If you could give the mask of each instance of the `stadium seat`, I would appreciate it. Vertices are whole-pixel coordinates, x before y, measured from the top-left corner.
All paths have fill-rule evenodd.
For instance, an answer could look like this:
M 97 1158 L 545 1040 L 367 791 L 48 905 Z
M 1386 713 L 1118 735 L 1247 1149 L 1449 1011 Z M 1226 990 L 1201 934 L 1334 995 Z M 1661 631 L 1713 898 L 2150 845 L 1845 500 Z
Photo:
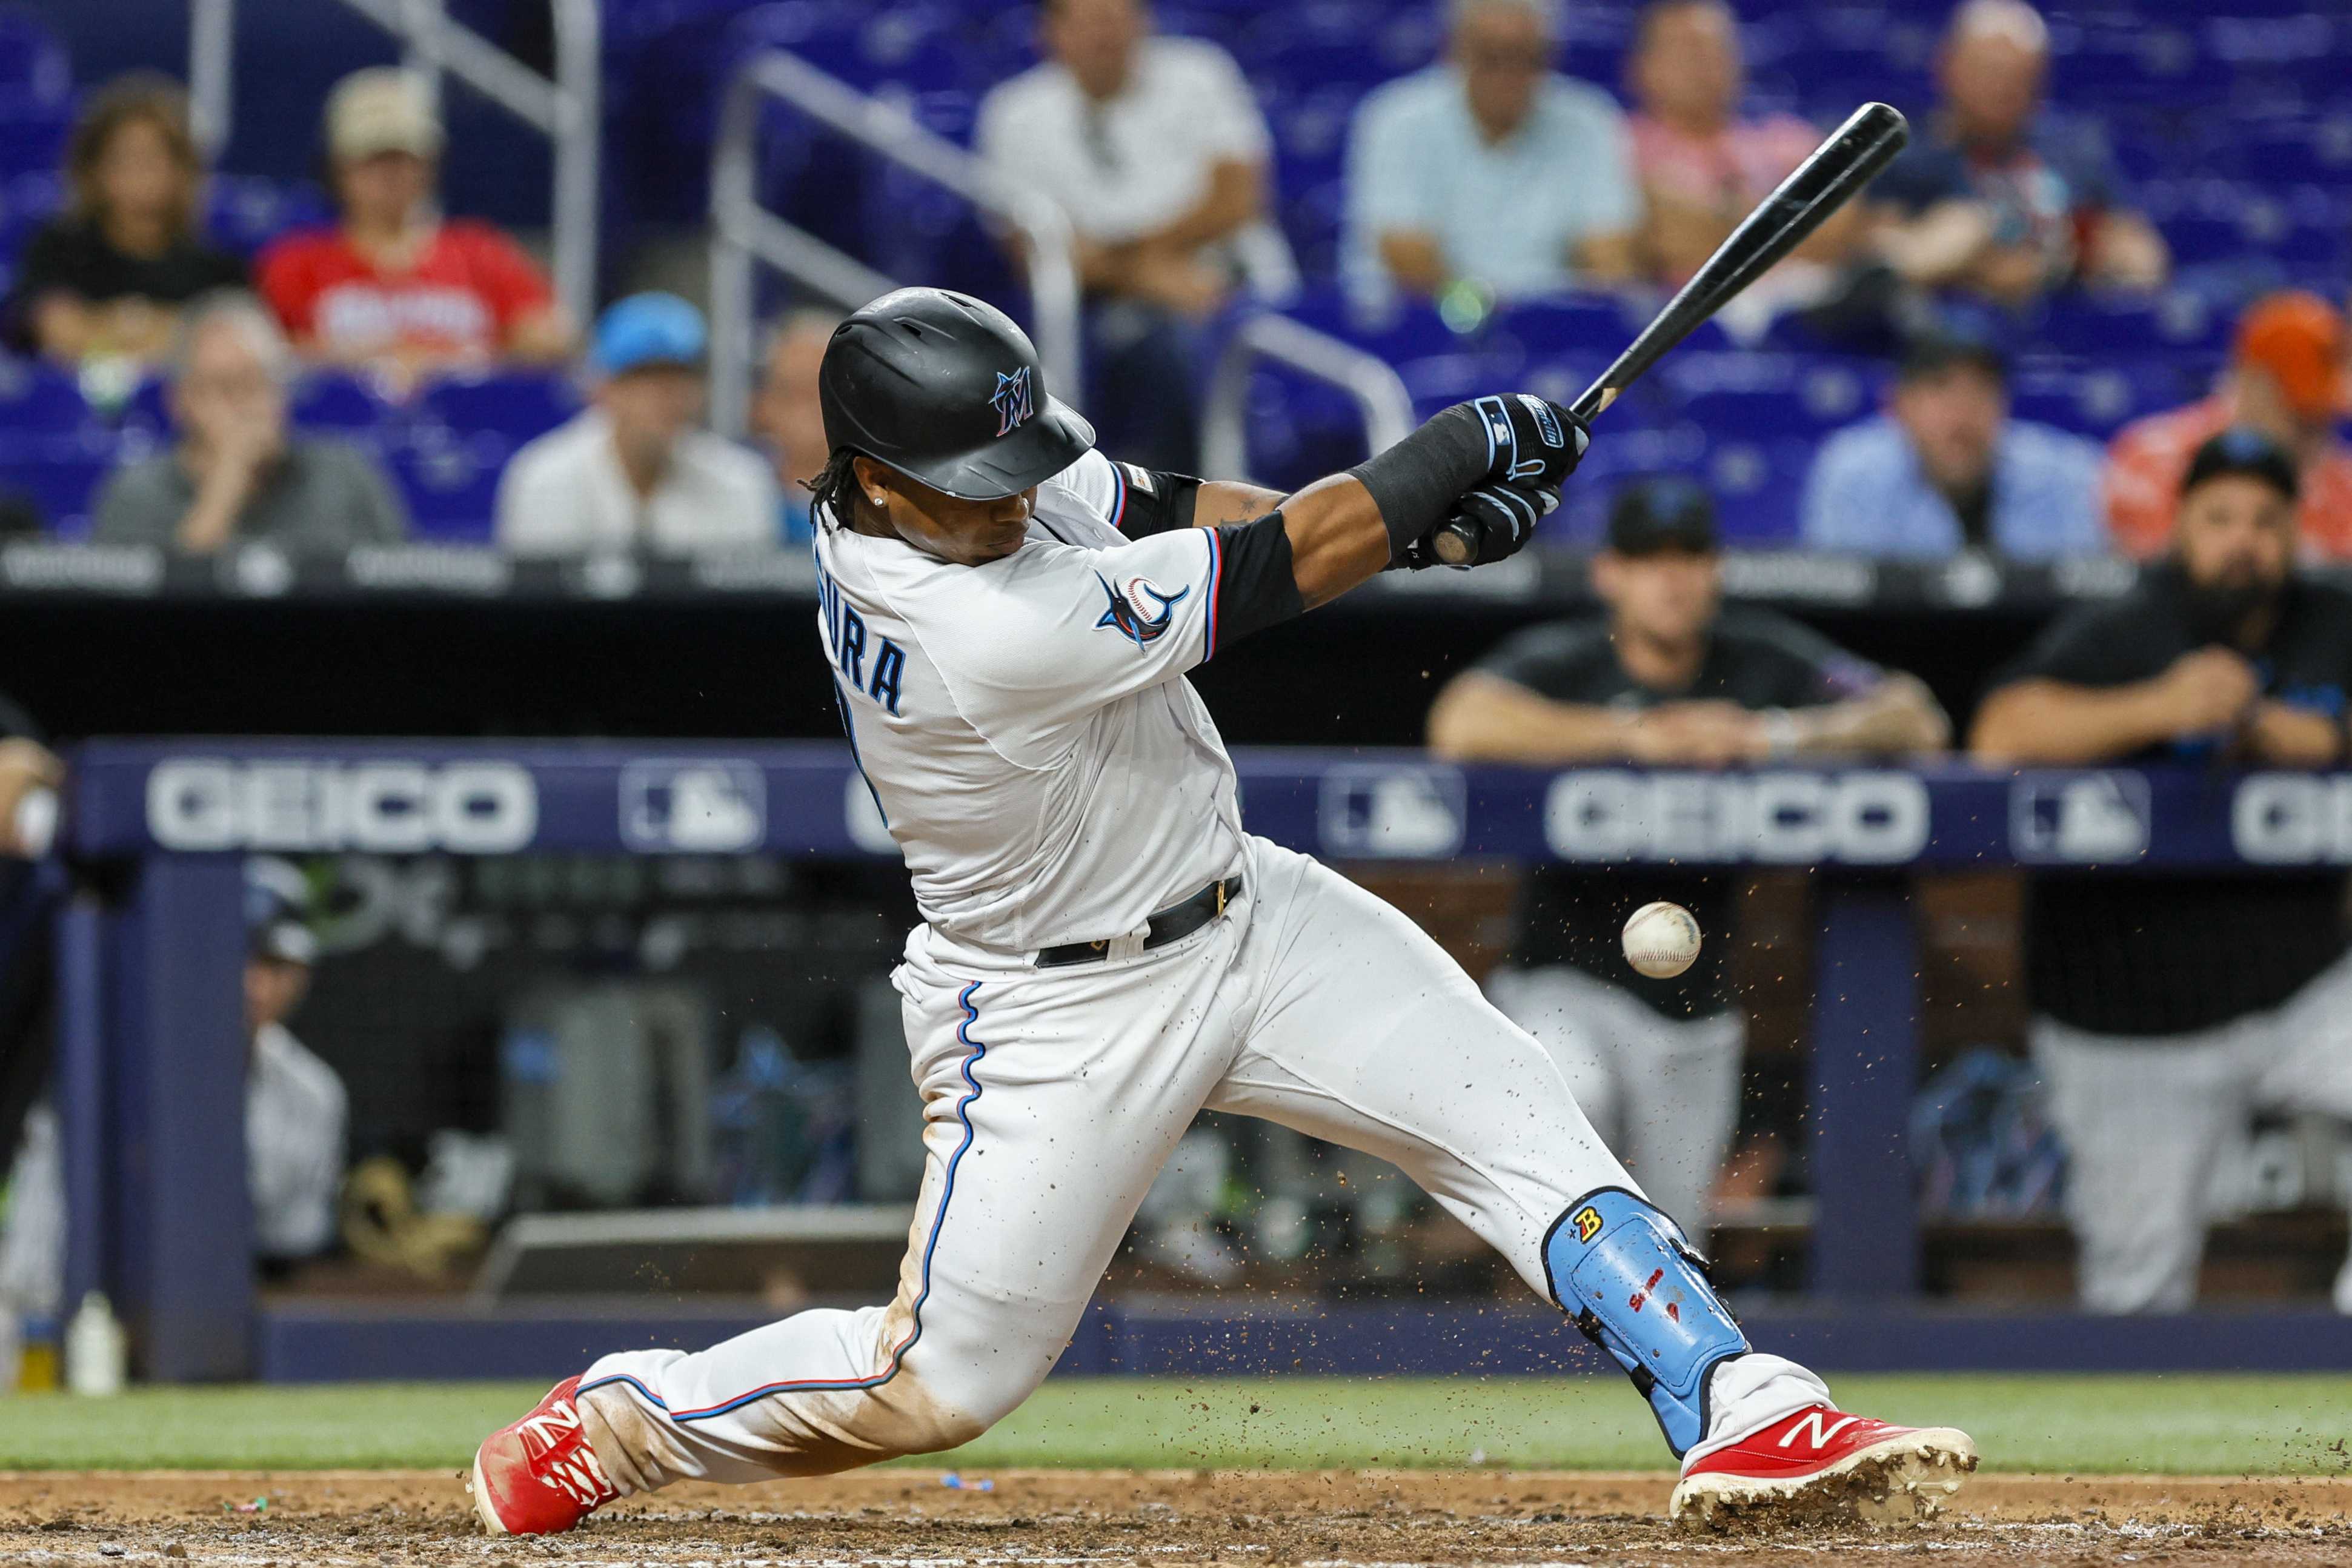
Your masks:
M 307 373 L 294 387 L 289 414 L 298 427 L 344 431 L 373 431 L 392 419 L 392 409 L 363 380 L 348 373 L 322 367 Z
M 88 423 L 90 412 L 75 378 L 44 362 L 0 358 L 0 431 L 57 431 L 72 429 Z
M 63 538 L 85 538 L 97 489 L 121 456 L 129 456 L 121 438 L 103 426 L 87 423 L 68 428 L 31 428 L 0 426 L 0 490 L 16 490 L 30 498 L 39 509 L 51 531 Z M 140 453 L 150 448 L 142 441 L 133 450 Z
M 385 444 L 383 455 L 407 503 L 417 538 L 430 542 L 485 543 L 492 537 L 498 481 L 513 446 L 507 438 L 491 430 L 463 433 L 426 422 L 403 431 Z
M 432 384 L 421 395 L 417 411 L 420 417 L 460 433 L 492 432 L 517 447 L 572 419 L 583 405 L 580 393 L 570 378 L 558 374 L 491 374 L 478 379 L 446 380 Z

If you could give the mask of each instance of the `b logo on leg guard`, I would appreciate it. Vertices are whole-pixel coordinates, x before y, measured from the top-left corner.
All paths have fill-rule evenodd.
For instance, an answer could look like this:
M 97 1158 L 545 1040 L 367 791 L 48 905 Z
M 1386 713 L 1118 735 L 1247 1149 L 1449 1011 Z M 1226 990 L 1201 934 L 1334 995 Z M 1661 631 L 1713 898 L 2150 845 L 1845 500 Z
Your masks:
M 1589 1338 L 1610 1352 L 1650 1404 L 1671 1448 L 1678 1458 L 1705 1436 L 1707 1427 L 1706 1386 L 1714 1366 L 1750 1347 L 1706 1279 L 1703 1262 L 1665 1214 L 1622 1188 L 1607 1188 L 1585 1195 L 1556 1222 L 1544 1246 L 1548 1281 L 1556 1300 Z

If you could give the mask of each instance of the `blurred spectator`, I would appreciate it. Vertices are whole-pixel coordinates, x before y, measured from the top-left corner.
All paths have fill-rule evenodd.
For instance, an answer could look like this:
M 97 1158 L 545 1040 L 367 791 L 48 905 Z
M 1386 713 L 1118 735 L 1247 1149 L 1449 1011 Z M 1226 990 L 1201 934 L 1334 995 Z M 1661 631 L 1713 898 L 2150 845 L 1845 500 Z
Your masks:
M 1297 283 L 1286 242 L 1266 220 L 1270 136 L 1253 93 L 1230 56 L 1205 40 L 1153 35 L 1144 0 L 1045 0 L 1039 22 L 1044 63 L 994 88 L 982 104 L 975 133 L 976 148 L 1008 178 L 1050 195 L 1068 216 L 1076 234 L 1078 276 L 1093 304 L 1087 327 L 1094 367 L 1089 410 L 1102 426 L 1106 448 L 1149 468 L 1184 472 L 1198 468 L 1195 352 L 1188 324 L 1215 310 L 1240 282 L 1277 298 Z
M 1918 285 L 1963 288 L 2015 305 L 2070 282 L 2147 289 L 2163 283 L 2169 259 L 2161 237 L 2141 215 L 2125 206 L 2121 179 L 2100 129 L 2043 113 L 2042 96 L 2049 60 L 2049 33 L 2041 15 L 2022 0 L 1967 0 L 1954 12 L 1937 61 L 1942 101 L 1920 138 L 1871 188 L 1884 220 L 1878 237 L 1883 254 L 1899 273 Z
M 1618 497 L 1591 573 L 1607 617 L 1531 626 L 1507 640 L 1443 689 L 1429 715 L 1429 744 L 1444 757 L 1548 766 L 1625 760 L 1652 765 L 1717 767 L 1817 754 L 1909 755 L 1940 751 L 1949 734 L 1946 719 L 1924 684 L 1850 656 L 1808 628 L 1764 609 L 1721 607 L 1721 559 L 1709 496 L 1688 479 L 1638 482 Z M 1732 881 L 1719 876 L 1645 865 L 1632 874 L 1606 867 L 1544 868 L 1529 875 L 1513 969 L 1490 978 L 1489 994 L 1554 1056 L 1588 1115 L 1655 1200 L 1696 1238 L 1706 1235 L 1706 1202 L 1736 1121 L 1746 1020 L 1732 982 Z M 1635 908 L 1660 898 L 1688 907 L 1708 937 L 1694 967 L 1673 980 L 1647 980 L 1626 968 L 1618 934 Z
M 2087 439 L 2010 416 L 2003 363 L 1996 353 L 1979 344 L 1947 338 L 1920 340 L 1907 351 L 1885 413 L 1832 435 L 1822 446 L 1808 479 L 1801 520 L 1802 542 L 1809 547 L 1900 559 L 1937 560 L 1968 551 L 2019 562 L 2101 555 L 2109 548 L 2099 509 L 2100 450 Z
M 357 544 L 398 542 L 408 532 L 406 511 L 372 459 L 346 442 L 289 431 L 287 390 L 294 362 L 272 316 L 252 295 L 229 289 L 196 301 L 183 313 L 170 358 L 170 408 L 179 439 L 173 449 L 120 468 L 104 485 L 94 510 L 97 542 L 163 544 L 190 553 L 210 553 L 234 541 L 264 541 L 299 552 L 340 552 Z
M 310 892 L 296 867 L 276 858 L 257 857 L 247 863 L 246 896 L 250 947 L 244 979 L 248 1049 L 245 1129 L 256 1252 L 266 1260 L 290 1261 L 320 1253 L 334 1242 L 344 1161 L 349 1095 L 338 1073 L 299 1041 L 285 1025 L 307 994 L 319 947 L 306 919 Z
M 767 443 L 780 492 L 780 535 L 788 545 L 805 544 L 813 536 L 808 484 L 820 474 L 829 457 L 816 382 L 824 352 L 843 318 L 837 313 L 812 309 L 795 310 L 770 331 L 761 381 L 751 415 L 753 430 Z
M 2169 537 L 2182 477 L 2200 445 L 2231 426 L 2253 428 L 2284 448 L 2299 465 L 2302 546 L 2306 556 L 2352 560 L 2352 457 L 2335 427 L 2346 406 L 2346 318 L 2318 295 L 2289 290 L 2269 296 L 2250 307 L 2239 323 L 2231 364 L 2211 395 L 2198 403 L 2137 421 L 2121 430 L 2112 443 L 2105 493 L 2108 525 L 2119 550 L 2138 559 L 2162 553 Z
M 369 68 L 341 79 L 328 99 L 324 125 L 331 190 L 341 214 L 339 228 L 292 235 L 272 245 L 258 261 L 259 287 L 300 350 L 328 362 L 369 368 L 396 395 L 437 373 L 479 369 L 499 361 L 554 363 L 569 356 L 574 334 L 540 268 L 513 241 L 487 223 L 442 219 L 434 200 L 444 133 L 420 78 L 394 68 Z
M 1435 298 L 1459 280 L 1504 299 L 1630 279 L 1637 274 L 1641 203 L 1624 119 L 1608 92 L 1552 71 L 1559 38 L 1559 0 L 1450 0 L 1448 59 L 1368 95 L 1357 111 L 1348 159 L 1349 231 L 1343 261 L 1351 293 L 1368 305 L 1386 299 L 1392 288 Z
M 1642 230 L 1643 263 L 1663 282 L 1677 287 L 1690 277 L 1753 208 L 1815 149 L 1821 132 L 1792 115 L 1739 118 L 1745 79 L 1736 17 L 1724 0 L 1654 0 L 1643 11 L 1627 63 L 1628 87 L 1640 108 L 1628 123 L 1645 214 Z M 1775 312 L 1817 303 L 1838 285 L 1838 266 L 1853 252 L 1860 234 L 1860 208 L 1850 205 L 1828 220 L 1792 257 L 1739 295 L 1716 319 L 1742 337 L 1758 334 Z
M 188 127 L 185 94 L 165 77 L 142 72 L 122 77 L 93 94 L 82 109 L 67 155 L 68 205 L 28 241 L 19 265 L 13 315 L 39 353 L 68 364 L 107 356 L 141 363 L 160 358 L 169 345 L 177 307 L 212 289 L 243 286 L 247 271 L 241 258 L 205 244 L 199 234 L 205 170 Z
M 499 546 L 515 553 L 542 555 L 644 548 L 670 552 L 769 548 L 778 537 L 774 478 L 756 455 L 696 425 L 707 395 L 702 364 L 708 333 L 699 311 L 677 295 L 644 292 L 610 306 L 596 325 L 589 363 L 594 383 L 588 409 L 516 452 L 499 483 L 496 528 Z
M 2232 876 L 2038 872 L 2029 881 L 2025 949 L 2033 1049 L 2049 1088 L 2049 1111 L 2070 1148 L 2068 1213 L 2078 1241 L 2078 1286 L 2084 1307 L 2108 1312 L 2184 1310 L 2194 1299 L 2216 1158 L 2246 1138 L 2251 1112 L 2273 1107 L 2352 1117 L 2352 1061 L 2343 1023 L 2352 1005 L 2352 963 L 2347 963 L 2342 868 Z M 1986 764 L 2080 768 L 2170 760 L 2316 770 L 2345 763 L 2347 692 L 2352 692 L 2352 595 L 2295 576 L 2297 472 L 2292 457 L 2253 431 L 2218 434 L 2197 448 L 2181 486 L 2170 556 L 2121 599 L 2074 608 L 2047 631 L 1982 703 L 1970 743 Z M 2119 814 L 2132 835 L 2141 827 L 2105 774 L 2089 773 L 2058 798 L 2057 833 L 2080 837 L 2091 860 Z M 2352 1266 L 2336 1283 L 2337 1307 L 2352 1312 Z

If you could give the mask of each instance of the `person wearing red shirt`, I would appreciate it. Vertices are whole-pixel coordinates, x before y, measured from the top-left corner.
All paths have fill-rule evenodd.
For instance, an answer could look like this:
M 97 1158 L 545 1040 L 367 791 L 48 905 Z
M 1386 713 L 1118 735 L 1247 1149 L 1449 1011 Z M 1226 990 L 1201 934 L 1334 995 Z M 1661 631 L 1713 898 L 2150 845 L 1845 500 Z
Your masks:
M 2271 439 L 2296 459 L 2300 479 L 2298 509 L 2302 552 L 2306 560 L 2352 560 L 2352 454 L 2335 429 L 2347 406 L 2347 325 L 2342 312 L 2316 295 L 2290 289 L 2259 300 L 2241 317 L 2231 366 L 2209 398 L 2139 420 L 2120 430 L 2111 445 L 2105 490 L 2109 528 L 2118 551 L 2136 559 L 2153 559 L 2168 550 L 2182 478 L 2195 451 L 2208 439 L 2231 426 L 2246 426 Z
M 573 351 L 574 331 L 540 268 L 512 240 L 487 223 L 441 218 L 433 196 L 444 134 L 421 79 L 395 68 L 370 68 L 345 77 L 330 94 L 325 118 L 331 184 L 341 216 L 338 228 L 289 235 L 265 252 L 258 268 L 258 287 L 299 349 L 315 359 L 373 371 L 398 395 L 430 376 L 501 363 L 559 363 Z

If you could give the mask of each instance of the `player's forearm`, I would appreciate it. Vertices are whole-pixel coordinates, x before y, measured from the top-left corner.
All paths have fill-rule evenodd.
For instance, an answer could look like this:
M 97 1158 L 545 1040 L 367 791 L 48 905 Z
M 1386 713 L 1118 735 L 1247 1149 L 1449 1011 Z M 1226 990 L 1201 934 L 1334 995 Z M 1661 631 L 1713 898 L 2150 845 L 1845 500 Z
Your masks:
M 2004 688 L 1990 696 L 1980 709 L 1971 732 L 1969 751 L 1975 760 L 1993 766 L 2024 763 L 2087 764 L 2122 757 L 2170 736 L 2176 725 L 2161 701 L 2154 680 L 2105 689 L 2085 688 L 2047 679 L 2030 679 Z
M 1390 562 L 1392 542 L 1378 505 L 1362 481 L 1343 473 L 1320 479 L 1281 502 L 1285 531 L 1291 550 L 1294 577 L 1307 609 L 1317 607 L 1382 571 Z
M 1629 756 L 1631 727 L 1625 714 L 1600 706 L 1555 702 L 1500 677 L 1472 670 L 1457 677 L 1442 690 L 1428 717 L 1427 742 L 1432 752 L 1447 759 L 1543 765 L 1591 761 L 1622 760 Z
M 1920 755 L 1943 752 L 1950 742 L 1950 722 L 1929 690 L 1914 677 L 1899 674 L 1889 677 L 1867 695 L 1818 709 L 1801 710 L 1790 715 L 1794 730 L 1794 750 L 1801 753 L 1891 756 Z

